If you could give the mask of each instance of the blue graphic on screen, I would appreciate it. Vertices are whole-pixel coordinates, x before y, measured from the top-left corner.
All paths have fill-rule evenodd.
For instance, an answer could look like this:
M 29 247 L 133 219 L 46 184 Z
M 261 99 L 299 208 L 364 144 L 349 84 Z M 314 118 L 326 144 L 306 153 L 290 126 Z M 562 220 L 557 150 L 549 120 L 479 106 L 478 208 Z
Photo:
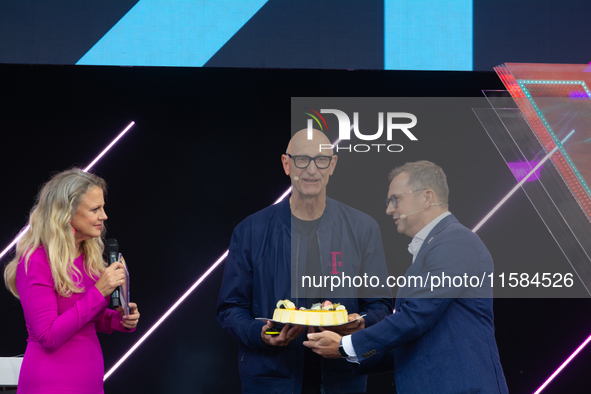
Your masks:
M 76 63 L 83 65 L 166 66 L 201 67 L 265 4 L 268 0 L 141 0 L 100 40 Z
M 398 0 L 384 0 L 384 68 L 395 70 L 442 70 L 471 71 L 473 67 L 473 9 L 472 0 L 422 0 L 418 1 Z

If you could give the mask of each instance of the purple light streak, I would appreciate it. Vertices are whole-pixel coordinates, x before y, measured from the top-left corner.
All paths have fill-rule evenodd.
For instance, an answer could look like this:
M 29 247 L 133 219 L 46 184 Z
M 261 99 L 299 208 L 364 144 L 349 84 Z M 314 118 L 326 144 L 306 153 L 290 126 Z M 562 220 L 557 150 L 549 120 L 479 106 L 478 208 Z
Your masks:
M 534 394 L 538 394 L 557 376 L 568 364 L 591 340 L 591 336 L 589 336 L 560 366 L 538 389 Z
M 539 163 L 536 161 L 530 161 L 528 162 L 509 162 L 507 163 L 509 167 L 518 181 L 525 179 L 525 182 L 532 182 L 538 180 L 540 176 L 541 168 L 537 168 L 539 169 L 528 177 L 528 173 L 531 168 L 536 166 Z
M 287 197 L 292 190 L 292 187 L 290 187 L 272 204 L 275 205 L 280 202 Z
M 569 94 L 569 98 L 572 100 L 588 100 L 591 96 L 585 91 L 571 91 Z
M 227 249 L 209 269 L 185 292 L 160 318 L 125 354 L 104 376 L 103 381 L 113 374 L 116 369 L 152 334 L 164 321 L 207 277 L 213 270 L 222 263 L 229 253 L 229 249 Z M 286 198 L 292 190 L 291 186 L 272 204 L 274 205 L 280 202 Z
M 136 124 L 133 120 L 103 151 L 82 171 L 88 172 L 125 134 Z M 27 226 L 23 228 L 10 244 L 0 253 L 0 261 L 4 255 L 9 252 L 16 243 L 20 240 L 29 229 L 31 225 L 27 224 Z
M 132 121 L 100 154 L 84 169 L 84 172 L 88 172 L 118 141 L 135 125 L 135 121 Z
M 472 231 L 477 232 L 482 226 L 520 187 L 548 160 L 559 148 L 562 145 L 574 134 L 575 130 L 573 129 L 566 137 L 549 152 L 531 171 L 516 185 L 476 226 Z
M 202 281 L 206 279 L 209 274 L 227 257 L 229 250 L 226 250 L 210 268 L 186 291 L 160 318 L 125 354 L 104 376 L 103 381 L 105 381 L 149 336 L 154 332 L 175 309 L 197 288 Z
M 541 167 L 558 149 L 560 145 L 557 145 L 525 176 L 521 180 L 482 220 L 472 231 L 476 232 L 516 191 L 520 187 L 534 175 Z M 591 340 L 591 335 L 560 365 L 560 366 L 538 389 L 534 394 L 539 394 L 570 362 Z M 575 130 L 574 129 L 559 143 L 562 145 L 574 134 Z M 508 163 L 510 167 L 512 163 Z
M 27 224 L 27 226 L 21 230 L 17 236 L 14 239 L 0 254 L 0 260 L 7 253 L 11 250 L 14 245 L 20 240 L 29 229 L 30 225 Z

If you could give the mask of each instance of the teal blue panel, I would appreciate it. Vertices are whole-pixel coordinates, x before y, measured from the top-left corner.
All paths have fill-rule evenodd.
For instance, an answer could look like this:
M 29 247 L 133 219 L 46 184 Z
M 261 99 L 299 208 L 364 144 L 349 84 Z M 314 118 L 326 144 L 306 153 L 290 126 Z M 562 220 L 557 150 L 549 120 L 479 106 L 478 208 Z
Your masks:
M 405 70 L 444 70 L 471 71 L 473 67 L 473 9 L 472 0 L 384 0 L 384 57 L 384 63 L 385 69 Z
M 163 66 L 203 66 L 268 0 L 141 0 L 99 41 L 79 60 L 76 64 L 89 65 Z

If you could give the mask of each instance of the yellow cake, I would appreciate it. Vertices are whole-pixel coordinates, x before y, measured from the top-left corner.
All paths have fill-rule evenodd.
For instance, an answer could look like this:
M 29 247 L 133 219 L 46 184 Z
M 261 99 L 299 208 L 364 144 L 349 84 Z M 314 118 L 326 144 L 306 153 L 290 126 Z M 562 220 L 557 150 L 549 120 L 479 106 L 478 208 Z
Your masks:
M 290 323 L 314 326 L 326 326 L 342 324 L 348 322 L 348 313 L 344 306 L 337 306 L 333 308 L 332 304 L 325 305 L 326 301 L 321 308 L 309 309 L 300 308 L 300 310 L 296 310 L 294 304 L 288 300 L 282 300 L 278 302 L 272 319 L 284 323 Z

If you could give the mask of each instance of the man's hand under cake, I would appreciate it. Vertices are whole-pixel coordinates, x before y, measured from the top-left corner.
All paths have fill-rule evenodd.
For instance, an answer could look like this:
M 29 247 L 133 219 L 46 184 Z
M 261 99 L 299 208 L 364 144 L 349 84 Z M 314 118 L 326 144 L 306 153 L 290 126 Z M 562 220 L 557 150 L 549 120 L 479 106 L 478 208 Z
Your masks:
M 332 338 L 332 334 L 339 337 L 351 334 L 361 329 L 365 328 L 365 319 L 356 313 L 348 314 L 345 307 L 339 304 L 333 304 L 327 300 L 322 303 L 315 303 L 309 310 L 303 307 L 298 310 L 293 302 L 289 300 L 280 300 L 277 304 L 277 308 L 272 319 L 286 323 L 279 333 L 271 335 L 267 333 L 274 327 L 273 321 L 267 321 L 266 325 L 262 327 L 261 336 L 263 342 L 269 346 L 285 346 L 298 337 L 307 329 L 304 325 L 310 326 L 319 326 L 321 331 L 329 330 L 334 332 L 326 334 L 323 338 Z M 315 329 L 310 329 L 308 333 L 314 333 Z M 342 326 L 332 326 L 340 323 Z M 325 342 L 323 339 L 321 348 Z M 315 338 L 308 336 L 309 339 Z
M 279 335 L 269 335 L 265 333 L 271 328 L 274 327 L 274 323 L 268 320 L 266 325 L 262 327 L 261 336 L 262 340 L 266 345 L 271 346 L 286 346 L 293 340 L 300 336 L 306 330 L 306 326 L 293 326 L 289 324 L 285 324 L 281 331 Z
M 320 327 L 321 333 L 308 333 L 307 336 L 308 340 L 303 342 L 303 345 L 309 348 L 314 352 L 325 358 L 337 359 L 341 357 L 338 349 L 340 344 L 341 336 L 338 334 Z
M 357 331 L 361 330 L 365 328 L 365 321 L 363 317 L 356 313 L 348 314 L 348 320 L 350 323 L 339 326 L 331 327 L 326 327 L 323 329 L 333 331 L 343 336 L 352 334 Z

